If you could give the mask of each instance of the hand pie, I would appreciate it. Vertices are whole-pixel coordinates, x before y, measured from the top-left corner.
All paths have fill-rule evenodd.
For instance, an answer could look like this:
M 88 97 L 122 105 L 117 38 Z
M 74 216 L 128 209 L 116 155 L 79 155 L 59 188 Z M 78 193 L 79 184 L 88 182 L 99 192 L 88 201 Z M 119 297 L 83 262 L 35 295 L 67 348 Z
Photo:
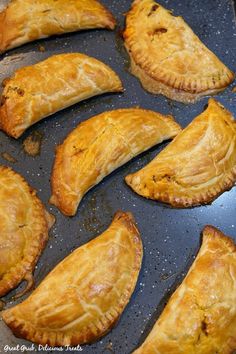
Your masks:
M 194 119 L 192 123 L 186 128 L 158 155 L 149 164 L 139 171 L 126 177 L 127 184 L 137 193 L 147 198 L 158 200 L 168 203 L 175 207 L 190 207 L 203 204 L 207 204 L 213 201 L 219 195 L 233 186 L 236 180 L 236 123 L 231 114 L 221 105 L 213 99 L 209 99 L 208 107 L 204 112 Z
M 40 344 L 48 344 L 52 346 L 60 346 L 90 343 L 98 339 L 109 331 L 120 317 L 134 290 L 140 270 L 142 259 L 142 244 L 140 236 L 133 219 L 132 215 L 128 213 L 118 212 L 109 228 L 102 234 L 88 243 L 78 248 L 55 267 L 28 299 L 16 306 L 3 312 L 2 317 L 6 323 L 16 335 Z
M 68 32 L 72 32 L 86 29 L 103 28 L 114 29 L 115 25 L 115 20 L 110 12 L 101 5 L 99 1 L 95 0 L 39 0 L 35 1 L 29 0 L 11 0 L 9 4 L 0 14 L 0 53 L 7 50 L 38 39 L 48 37 L 57 34 L 62 34 Z
M 69 54 L 62 54 L 53 56 L 32 66 L 25 67 L 16 71 L 13 77 L 4 81 L 4 87 L 0 111 L 0 125 L 2 130 L 12 137 L 17 138 L 29 127 L 40 120 L 60 110 L 90 97 L 108 92 L 118 92 L 122 91 L 122 85 L 117 75 L 107 66 L 103 63 L 91 57 L 78 53 L 71 53 Z
M 140 348 L 135 351 L 134 354 L 186 354 L 233 354 L 236 347 L 236 246 L 232 240 L 224 235 L 218 230 L 211 226 L 205 226 L 203 233 L 203 238 L 202 245 L 198 254 L 187 275 L 184 280 L 171 297 L 164 310 L 145 341 Z
M 171 116 L 166 116 L 150 111 L 132 108 L 130 109 L 121 109 L 103 113 L 88 120 L 78 125 L 78 127 L 71 132 L 62 145 L 58 147 L 51 180 L 52 190 L 52 195 L 50 202 L 55 205 L 66 215 L 71 216 L 75 214 L 78 206 L 82 198 L 86 192 L 114 170 L 142 152 L 163 141 L 174 137 L 182 130 Z
M 45 246 L 48 239 L 48 231 L 54 222 L 54 218 L 47 212 L 41 202 L 37 197 L 35 192 L 31 189 L 23 178 L 8 167 L 0 166 L 0 297 L 4 296 L 11 290 L 18 286 L 24 280 L 28 281 L 28 285 L 21 295 L 27 291 L 33 285 L 33 278 L 32 273 L 39 257 Z
M 211 94 L 214 94 L 223 90 L 233 81 L 234 75 L 199 39 L 181 17 L 176 17 L 170 12 L 152 0 L 134 0 L 131 10 L 128 13 L 126 19 L 126 28 L 124 32 L 125 45 L 130 56 L 131 62 L 131 70 L 134 75 L 139 78 L 144 88 L 148 91 L 155 94 L 162 94 L 172 99 L 183 102 L 196 102 L 200 97 Z

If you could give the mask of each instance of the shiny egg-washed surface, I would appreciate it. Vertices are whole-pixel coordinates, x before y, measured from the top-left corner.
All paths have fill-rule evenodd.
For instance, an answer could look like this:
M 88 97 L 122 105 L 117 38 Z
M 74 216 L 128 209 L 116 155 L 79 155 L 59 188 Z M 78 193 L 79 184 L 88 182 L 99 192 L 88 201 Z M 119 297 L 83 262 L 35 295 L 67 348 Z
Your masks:
M 164 114 L 172 114 L 180 124 L 184 127 L 203 110 L 208 100 L 207 96 L 192 106 L 171 101 L 161 96 L 153 96 L 142 89 L 138 80 L 128 72 L 128 58 L 120 36 L 120 31 L 124 26 L 124 13 L 130 9 L 131 0 L 102 0 L 116 18 L 119 24 L 115 32 L 104 30 L 94 30 L 64 35 L 35 42 L 10 51 L 0 57 L 0 80 L 9 76 L 21 66 L 33 64 L 54 54 L 78 51 L 94 57 L 104 62 L 117 72 L 123 83 L 126 91 L 122 94 L 108 94 L 90 99 L 58 113 L 32 127 L 17 142 L 0 131 L 0 163 L 10 166 L 27 179 L 28 183 L 37 189 L 39 197 L 45 204 L 48 210 L 56 216 L 56 223 L 51 232 L 51 236 L 35 271 L 36 286 L 40 283 L 53 267 L 73 250 L 98 235 L 108 227 L 114 214 L 118 209 L 131 211 L 134 215 L 141 233 L 144 246 L 144 260 L 137 287 L 130 302 L 117 325 L 111 332 L 95 344 L 83 347 L 83 354 L 129 354 L 143 342 L 162 311 L 167 300 L 188 270 L 199 248 L 201 231 L 206 224 L 213 225 L 236 240 L 236 187 L 220 196 L 212 205 L 184 210 L 172 209 L 162 204 L 139 197 L 124 183 L 124 177 L 146 165 L 167 143 L 162 144 L 132 160 L 109 176 L 101 183 L 90 191 L 83 199 L 74 218 L 65 217 L 55 208 L 47 204 L 51 194 L 49 181 L 54 159 L 55 148 L 80 122 L 104 111 L 113 109 L 137 106 L 158 111 Z M 182 15 L 197 35 L 231 70 L 236 71 L 236 25 L 232 0 L 158 0 L 162 5 L 173 10 L 176 15 Z M 43 135 L 41 154 L 33 158 L 24 153 L 23 142 L 35 130 Z M 31 343 L 15 338 L 0 320 L 0 352 L 4 352 L 5 345 L 13 346 L 18 344 L 30 347 Z M 236 93 L 231 92 L 236 83 L 215 97 L 236 116 Z M 14 163 L 7 161 L 3 158 L 8 153 L 18 161 Z M 8 301 L 15 294 L 14 290 L 4 299 Z M 0 6 L 6 1 L 0 0 Z M 13 304 L 7 302 L 7 307 Z

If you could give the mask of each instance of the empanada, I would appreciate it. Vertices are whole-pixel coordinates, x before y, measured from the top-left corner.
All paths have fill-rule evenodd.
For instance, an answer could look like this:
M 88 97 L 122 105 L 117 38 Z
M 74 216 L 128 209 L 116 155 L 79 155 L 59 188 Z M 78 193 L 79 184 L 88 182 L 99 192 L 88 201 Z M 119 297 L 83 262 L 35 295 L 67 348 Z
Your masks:
M 30 126 L 42 119 L 60 110 L 90 97 L 108 92 L 118 92 L 122 91 L 122 85 L 120 80 L 116 74 L 105 64 L 91 57 L 77 53 L 55 55 L 45 60 L 34 65 L 22 68 L 16 71 L 13 77 L 4 81 L 4 87 L 0 111 L 0 127 L 10 136 L 17 138 Z
M 164 310 L 145 341 L 137 351 L 133 354 L 231 354 L 235 353 L 236 347 L 236 246 L 233 241 L 218 230 L 211 226 L 205 226 L 203 233 L 203 238 L 202 245 L 197 256 L 184 280 L 171 297 Z
M 2 313 L 3 319 L 16 335 L 40 344 L 48 344 L 52 346 L 74 345 L 93 342 L 108 332 L 114 325 L 119 318 L 128 302 L 134 290 L 141 266 L 143 249 L 141 238 L 130 213 L 117 212 L 109 228 L 101 235 L 77 249 L 56 266 L 39 286 L 24 302 Z
M 95 28 L 103 28 L 114 29 L 115 25 L 115 20 L 110 12 L 96 0 L 39 0 L 35 1 L 29 0 L 11 0 L 9 4 L 0 14 L 0 53 L 7 50 L 35 40 L 57 34 Z
M 139 171 L 126 177 L 127 184 L 137 193 L 147 198 L 153 199 L 168 203 L 175 207 L 188 207 L 210 203 L 218 196 L 225 191 L 230 189 L 235 183 L 236 179 L 236 123 L 231 113 L 226 110 L 223 106 L 213 99 L 210 99 L 207 109 L 197 117 L 158 155 L 149 164 Z
M 207 95 L 216 93 L 226 88 L 234 79 L 234 75 L 199 39 L 181 17 L 176 17 L 170 12 L 152 0 L 137 0 L 133 2 L 131 10 L 128 13 L 126 19 L 126 28 L 124 32 L 125 45 L 130 56 L 132 73 L 139 78 L 144 88 L 148 91 L 155 94 L 162 94 L 172 99 L 183 102 L 194 102 L 201 97 Z
M 147 110 L 131 108 L 132 109 L 121 109 L 103 113 L 88 120 L 78 125 L 78 127 L 71 132 L 62 145 L 58 147 L 51 180 L 52 190 L 52 195 L 50 202 L 55 205 L 66 215 L 70 216 L 74 215 L 81 200 L 85 193 L 111 172 L 142 152 L 163 141 L 174 137 L 182 130 L 171 116 L 166 116 Z
M 48 237 L 48 231 L 54 222 L 54 218 L 46 210 L 36 195 L 35 191 L 31 189 L 23 178 L 8 167 L 0 166 L 0 297 L 6 295 L 9 291 L 18 286 L 22 280 L 26 280 L 28 285 L 22 294 L 32 286 L 33 282 L 33 278 L 32 274 L 37 261 L 46 244 Z

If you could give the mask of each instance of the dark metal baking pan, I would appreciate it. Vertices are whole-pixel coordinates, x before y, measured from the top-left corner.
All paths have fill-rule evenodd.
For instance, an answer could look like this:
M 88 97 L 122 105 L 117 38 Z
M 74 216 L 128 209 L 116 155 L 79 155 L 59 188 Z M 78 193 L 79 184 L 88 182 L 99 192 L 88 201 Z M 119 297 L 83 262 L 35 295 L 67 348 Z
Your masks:
M 78 123 L 98 113 L 116 108 L 138 106 L 174 115 L 177 121 L 184 127 L 199 113 L 204 109 L 208 99 L 204 98 L 198 104 L 186 105 L 171 101 L 161 96 L 154 96 L 143 90 L 138 80 L 128 73 L 128 60 L 120 35 L 124 22 L 124 14 L 130 8 L 131 0 L 103 0 L 104 4 L 112 11 L 118 21 L 116 32 L 101 30 L 88 31 L 60 36 L 25 45 L 9 52 L 1 57 L 0 66 L 0 81 L 12 74 L 14 70 L 22 66 L 35 63 L 56 53 L 71 52 L 82 52 L 102 60 L 113 68 L 122 79 L 125 89 L 124 94 L 113 94 L 96 97 L 62 111 L 32 127 L 17 141 L 0 132 L 0 163 L 10 166 L 23 175 L 31 185 L 37 189 L 40 197 L 55 216 L 57 221 L 51 233 L 51 237 L 35 271 L 36 286 L 54 266 L 74 249 L 101 233 L 109 224 L 116 210 L 128 210 L 133 212 L 142 235 L 144 246 L 144 261 L 136 289 L 129 304 L 114 329 L 98 342 L 90 346 L 83 346 L 83 354 L 100 354 L 104 353 L 127 354 L 131 352 L 142 342 L 160 314 L 168 298 L 186 273 L 198 250 L 200 242 L 200 233 L 204 225 L 212 224 L 236 240 L 236 188 L 225 193 L 210 205 L 186 210 L 171 209 L 162 204 L 139 197 L 124 182 L 124 176 L 142 167 L 156 155 L 166 144 L 154 148 L 131 161 L 113 173 L 84 197 L 75 218 L 64 217 L 59 211 L 48 204 L 50 193 L 50 175 L 54 158 L 55 148 Z M 207 46 L 215 52 L 232 70 L 236 72 L 236 27 L 233 3 L 229 0 L 159 0 L 162 5 L 174 10 L 175 14 L 182 15 Z M 40 155 L 35 157 L 26 155 L 21 143 L 34 131 L 42 133 L 43 137 Z M 28 342 L 15 338 L 0 320 L 0 352 L 4 353 L 4 345 L 32 344 Z M 232 92 L 233 85 L 216 98 L 236 115 L 236 94 Z M 17 160 L 14 164 L 5 160 L 2 155 L 5 151 Z M 12 291 L 4 300 L 9 301 L 16 291 Z M 40 51 L 39 46 L 46 48 L 44 52 Z M 13 305 L 8 301 L 7 306 Z

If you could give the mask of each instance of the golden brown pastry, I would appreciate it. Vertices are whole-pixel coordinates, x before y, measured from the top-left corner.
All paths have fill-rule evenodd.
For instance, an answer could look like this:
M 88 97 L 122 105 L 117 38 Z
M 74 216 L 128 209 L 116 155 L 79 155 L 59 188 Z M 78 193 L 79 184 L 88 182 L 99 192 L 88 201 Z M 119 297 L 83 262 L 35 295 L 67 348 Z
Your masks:
M 34 65 L 22 68 L 16 71 L 12 78 L 5 80 L 0 111 L 0 127 L 10 136 L 17 138 L 29 127 L 40 120 L 60 110 L 90 97 L 108 92 L 118 92 L 122 91 L 122 85 L 120 80 L 116 74 L 107 66 L 103 63 L 91 57 L 78 53 L 65 54 L 55 55 L 45 60 Z
M 234 80 L 234 75 L 199 39 L 181 17 L 176 17 L 169 11 L 153 0 L 137 0 L 133 2 L 131 10 L 128 13 L 126 19 L 126 28 L 124 33 L 125 45 L 130 56 L 132 73 L 139 78 L 144 88 L 148 91 L 155 94 L 162 94 L 172 99 L 183 102 L 194 102 L 201 97 L 207 95 L 216 93 L 226 88 Z
M 103 113 L 88 120 L 78 125 L 78 127 L 71 132 L 62 145 L 58 147 L 51 180 L 52 190 L 52 195 L 50 202 L 55 205 L 66 215 L 70 216 L 74 215 L 81 200 L 85 193 L 111 172 L 142 152 L 164 140 L 172 138 L 178 134 L 181 130 L 180 126 L 175 122 L 171 116 L 166 116 L 147 110 L 131 108 L 132 109 L 121 109 Z
M 130 213 L 117 212 L 109 228 L 101 235 L 76 250 L 57 265 L 27 300 L 16 306 L 3 312 L 2 317 L 6 323 L 16 335 L 40 344 L 48 344 L 52 346 L 74 345 L 93 342 L 108 332 L 114 325 L 119 318 L 128 302 L 134 290 L 141 266 L 143 249 L 141 238 Z
M 33 278 L 32 273 L 39 257 L 45 246 L 48 239 L 48 232 L 54 222 L 54 218 L 48 213 L 36 195 L 35 191 L 31 189 L 23 178 L 8 167 L 0 166 L 0 297 L 5 295 L 11 290 L 19 285 L 21 281 L 26 280 L 28 285 L 21 295 L 27 291 L 33 285 Z
M 7 50 L 35 40 L 57 34 L 95 28 L 103 28 L 114 29 L 116 22 L 112 15 L 99 1 L 95 0 L 39 0 L 35 1 L 29 0 L 11 0 L 9 4 L 0 14 L 0 53 Z
M 158 200 L 168 203 L 175 207 L 188 207 L 210 203 L 219 195 L 233 186 L 236 180 L 236 123 L 231 113 L 225 109 L 222 105 L 213 99 L 210 99 L 207 109 L 197 117 L 158 155 L 146 166 L 139 171 L 126 177 L 127 184 L 137 193 L 147 198 Z
M 199 252 L 186 277 L 171 297 L 164 310 L 145 341 L 133 354 L 235 354 L 236 346 L 236 247 L 233 241 L 218 230 L 211 226 L 205 226 L 203 233 L 203 238 L 202 245 Z

